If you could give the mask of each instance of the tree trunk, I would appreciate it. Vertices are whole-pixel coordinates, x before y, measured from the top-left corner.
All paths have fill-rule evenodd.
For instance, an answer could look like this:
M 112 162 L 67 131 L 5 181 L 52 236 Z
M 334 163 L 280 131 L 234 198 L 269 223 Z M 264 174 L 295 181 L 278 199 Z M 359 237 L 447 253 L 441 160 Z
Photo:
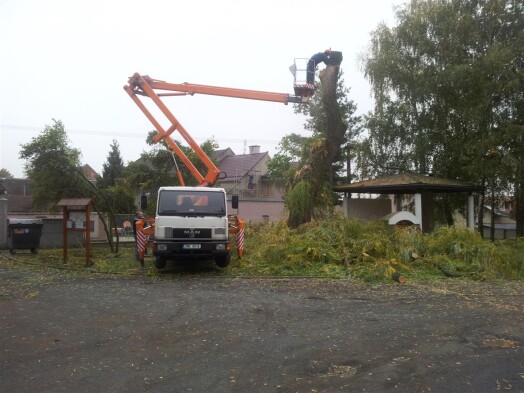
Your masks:
M 326 131 L 323 139 L 313 144 L 308 162 L 298 171 L 293 182 L 293 185 L 287 197 L 291 197 L 294 188 L 298 186 L 301 182 L 308 182 L 310 189 L 310 193 L 309 198 L 312 202 L 308 212 L 289 209 L 288 227 L 295 228 L 311 220 L 314 208 L 319 206 L 314 205 L 319 201 L 325 183 L 330 184 L 332 177 L 333 168 L 332 170 L 333 163 L 339 159 L 341 154 L 341 147 L 343 143 L 347 126 L 344 122 L 341 116 L 336 93 L 338 78 L 339 65 L 327 65 L 325 69 L 320 73 L 320 86 L 317 94 L 320 94 L 321 107 L 326 119 Z
M 328 65 L 320 74 L 320 78 L 321 82 L 320 89 L 322 108 L 326 115 L 326 119 L 327 125 L 326 130 L 326 156 L 324 162 L 324 167 L 325 173 L 332 173 L 332 164 L 340 158 L 341 148 L 344 142 L 344 138 L 347 127 L 341 116 L 336 94 L 338 79 L 339 66 L 335 65 Z
M 490 240 L 493 241 L 495 240 L 495 206 L 496 208 L 495 199 L 495 194 L 494 185 L 492 185 L 491 198 L 491 214 L 490 233 Z
M 516 187 L 515 203 L 516 235 L 518 237 L 524 237 L 524 150 L 522 147 L 520 150 L 520 155 L 518 158 L 517 166 Z
M 351 157 L 351 149 L 348 144 L 346 155 L 346 180 L 347 184 L 351 184 L 352 182 L 352 176 Z

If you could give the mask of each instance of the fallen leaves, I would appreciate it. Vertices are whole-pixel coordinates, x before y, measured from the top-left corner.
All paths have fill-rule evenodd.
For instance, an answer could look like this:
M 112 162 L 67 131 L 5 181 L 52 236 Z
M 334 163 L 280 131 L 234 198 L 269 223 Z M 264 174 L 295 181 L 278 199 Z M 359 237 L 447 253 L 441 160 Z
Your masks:
M 496 349 L 509 348 L 515 348 L 519 347 L 519 342 L 514 340 L 502 338 L 499 338 L 492 336 L 485 339 L 482 346 L 486 348 Z

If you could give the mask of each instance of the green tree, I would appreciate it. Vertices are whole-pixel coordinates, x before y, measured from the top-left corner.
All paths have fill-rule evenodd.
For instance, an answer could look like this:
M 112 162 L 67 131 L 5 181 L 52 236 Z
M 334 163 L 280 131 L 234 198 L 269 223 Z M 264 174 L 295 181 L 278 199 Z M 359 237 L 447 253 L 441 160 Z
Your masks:
M 9 179 L 13 178 L 13 176 L 7 169 L 3 168 L 1 168 L 0 171 L 0 179 L 5 178 L 5 179 Z
M 142 153 L 140 158 L 134 162 L 129 163 L 124 170 L 124 174 L 128 183 L 131 188 L 149 196 L 149 201 L 146 213 L 149 215 L 153 215 L 155 211 L 156 198 L 159 187 L 180 185 L 177 174 L 177 167 L 180 171 L 186 185 L 195 186 L 199 183 L 181 161 L 171 151 L 167 144 L 163 142 L 155 144 L 152 140 L 157 131 L 150 131 L 146 139 L 146 143 L 154 148 L 151 151 Z M 192 149 L 175 140 L 177 144 L 188 158 L 197 168 L 203 175 L 207 169 Z M 219 147 L 213 139 L 210 139 L 201 144 L 201 148 L 209 157 L 213 157 L 213 151 Z
M 128 179 L 120 178 L 116 181 L 115 185 L 107 187 L 101 190 L 104 194 L 108 202 L 112 207 L 113 211 L 117 214 L 128 214 L 133 212 L 136 210 L 135 201 L 135 195 L 133 190 Z
M 124 170 L 125 168 L 117 140 L 113 140 L 110 146 L 111 149 L 108 155 L 107 160 L 103 165 L 102 176 L 97 179 L 97 186 L 103 193 L 115 213 L 125 214 L 136 211 L 134 199 L 135 197 L 129 182 L 124 177 Z
M 356 139 L 360 132 L 360 118 L 354 115 L 356 108 L 354 102 L 348 99 L 349 92 L 340 76 L 338 66 L 329 65 L 321 73 L 317 91 L 308 104 L 298 106 L 295 110 L 308 116 L 305 126 L 313 134 L 309 137 L 303 138 L 294 135 L 282 140 L 281 148 L 269 170 L 280 169 L 272 174 L 274 178 L 280 171 L 280 178 L 288 180 L 285 201 L 289 212 L 288 225 L 293 228 L 309 221 L 315 216 L 323 216 L 330 213 L 336 200 L 336 196 L 331 190 L 332 186 L 340 180 L 340 174 L 346 172 L 345 181 L 351 181 L 352 177 L 351 163 L 355 156 L 354 148 Z M 299 157 L 299 161 L 292 161 Z
M 307 156 L 307 152 L 310 148 L 310 144 L 314 141 L 313 137 L 302 136 L 296 133 L 292 133 L 284 136 L 279 143 L 277 153 L 268 161 L 268 175 L 273 182 L 279 186 L 283 187 L 292 182 L 297 169 L 302 160 Z
M 522 122 L 522 94 L 524 81 L 522 77 L 524 16 L 522 1 L 482 0 L 427 0 L 410 2 L 397 11 L 397 24 L 392 29 L 382 24 L 373 32 L 370 48 L 363 61 L 366 77 L 370 80 L 375 101 L 375 109 L 367 119 L 369 138 L 360 146 L 371 155 L 361 161 L 363 173 L 385 174 L 392 168 L 409 169 L 424 173 L 432 172 L 440 176 L 479 183 L 499 193 L 508 188 L 504 185 L 510 179 L 511 165 L 519 162 L 522 151 L 517 148 L 516 135 L 507 131 Z M 488 152 L 495 150 L 505 157 L 495 162 Z M 513 177 L 513 186 L 522 181 Z
M 121 155 L 118 142 L 115 139 L 110 146 L 111 149 L 108 155 L 107 160 L 103 165 L 102 173 L 102 177 L 99 181 L 102 188 L 116 185 L 117 181 L 123 177 L 124 168 L 124 164 Z
M 69 141 L 63 123 L 53 119 L 53 125 L 47 125 L 40 135 L 31 139 L 29 143 L 22 145 L 19 158 L 26 160 L 25 169 L 26 176 L 33 181 L 34 185 L 33 203 L 35 207 L 42 209 L 52 208 L 61 198 L 78 197 L 79 189 L 82 189 L 82 179 L 78 174 L 77 170 L 80 166 L 80 151 L 69 146 Z
M 2 182 L 3 179 L 9 179 L 13 178 L 12 174 L 6 169 L 2 168 L 1 170 L 0 168 L 0 197 L 6 192 L 6 188 Z
M 331 187 L 338 181 L 351 182 L 355 175 L 352 170 L 352 162 L 356 156 L 356 147 L 358 139 L 362 131 L 362 117 L 355 114 L 357 107 L 354 101 L 349 99 L 350 93 L 350 88 L 346 86 L 343 77 L 343 73 L 341 70 L 336 81 L 336 88 L 334 91 L 334 97 L 335 102 L 326 103 L 326 94 L 315 94 L 311 99 L 308 105 L 300 105 L 296 106 L 296 112 L 305 114 L 308 117 L 306 121 L 305 128 L 313 133 L 309 142 L 303 146 L 302 153 L 303 157 L 307 156 L 311 148 L 311 140 L 318 139 L 327 139 L 330 143 L 340 141 L 340 143 L 337 147 L 333 147 L 332 158 L 327 158 L 331 165 L 326 162 L 326 167 L 328 175 L 328 180 Z M 339 122 L 340 130 L 335 131 L 329 129 L 330 123 L 330 116 L 336 118 Z M 335 107 L 331 114 L 328 109 L 334 104 Z M 341 172 L 345 172 L 344 180 L 340 177 Z M 327 80 L 324 76 L 323 81 Z
M 34 188 L 33 203 L 37 208 L 53 210 L 61 198 L 87 197 L 92 198 L 95 211 L 103 218 L 106 216 L 102 211 L 108 211 L 110 222 L 114 226 L 114 214 L 106 198 L 95 185 L 84 176 L 80 166 L 80 158 L 81 154 L 79 150 L 71 147 L 63 123 L 55 119 L 50 127 L 48 124 L 39 136 L 32 138 L 30 142 L 21 146 L 20 158 L 26 160 L 25 169 L 26 176 L 32 180 Z M 118 239 L 115 247 L 111 232 L 103 219 L 102 222 L 112 251 L 118 252 Z

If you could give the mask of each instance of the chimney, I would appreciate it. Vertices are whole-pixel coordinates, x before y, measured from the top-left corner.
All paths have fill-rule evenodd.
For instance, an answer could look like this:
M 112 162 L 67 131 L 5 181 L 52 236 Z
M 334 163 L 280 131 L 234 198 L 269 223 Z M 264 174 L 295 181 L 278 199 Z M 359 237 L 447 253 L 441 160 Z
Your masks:
M 251 145 L 253 146 L 249 146 L 249 154 L 261 153 L 260 152 L 260 146 L 258 145 Z

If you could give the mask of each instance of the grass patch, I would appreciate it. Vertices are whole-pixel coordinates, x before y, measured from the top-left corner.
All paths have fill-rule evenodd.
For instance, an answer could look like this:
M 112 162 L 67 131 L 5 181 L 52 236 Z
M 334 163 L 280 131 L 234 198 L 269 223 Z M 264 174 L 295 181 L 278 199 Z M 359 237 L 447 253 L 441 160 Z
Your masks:
M 86 252 L 84 248 L 69 248 L 67 262 L 64 263 L 62 249 L 38 249 L 38 254 L 32 254 L 24 250 L 18 250 L 15 255 L 5 255 L 2 259 L 15 265 L 28 266 L 36 266 L 42 268 L 50 268 L 68 271 L 95 273 L 130 275 L 135 274 L 140 267 L 140 264 L 134 260 L 134 243 L 121 243 L 117 254 L 111 253 L 108 244 L 91 244 L 91 265 L 86 265 Z M 152 261 L 150 261 L 143 270 L 147 272 L 150 268 L 154 272 Z
M 477 233 L 466 228 L 443 227 L 430 234 L 423 234 L 415 230 L 397 230 L 380 222 L 361 222 L 336 215 L 328 219 L 307 224 L 292 230 L 283 222 L 264 224 L 251 224 L 246 227 L 246 244 L 244 257 L 239 261 L 234 254 L 228 269 L 217 269 L 212 261 L 168 264 L 167 274 L 218 276 L 272 276 L 341 278 L 367 282 L 389 282 L 394 274 L 401 275 L 410 280 L 431 280 L 449 277 L 462 277 L 475 280 L 524 279 L 524 239 L 491 242 L 482 239 Z M 12 257 L 2 251 L 0 259 L 21 264 L 91 273 L 130 275 L 141 274 L 163 276 L 154 268 L 153 257 L 146 257 L 144 270 L 134 259 L 134 243 L 121 243 L 119 253 L 112 254 L 107 245 L 92 245 L 92 266 L 86 266 L 85 250 L 81 248 L 70 248 L 68 262 L 64 264 L 61 249 L 41 249 L 37 255 L 22 252 Z

